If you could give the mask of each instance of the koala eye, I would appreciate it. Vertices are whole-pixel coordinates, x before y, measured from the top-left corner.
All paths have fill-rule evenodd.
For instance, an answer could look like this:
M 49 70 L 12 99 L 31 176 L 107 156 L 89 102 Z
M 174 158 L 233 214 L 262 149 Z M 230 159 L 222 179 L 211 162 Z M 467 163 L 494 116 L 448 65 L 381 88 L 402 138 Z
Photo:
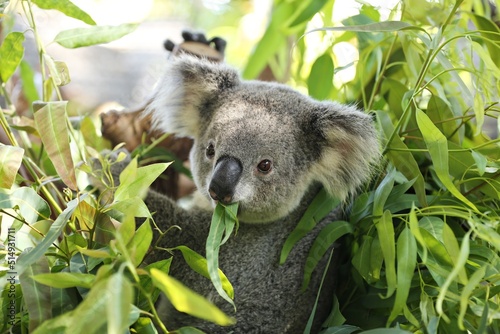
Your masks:
M 213 144 L 209 144 L 209 145 L 206 149 L 206 157 L 210 159 L 212 159 L 215 155 L 215 149 Z
M 272 167 L 272 163 L 270 160 L 266 159 L 264 160 L 262 160 L 257 166 L 258 171 L 264 174 L 266 174 L 270 172 Z

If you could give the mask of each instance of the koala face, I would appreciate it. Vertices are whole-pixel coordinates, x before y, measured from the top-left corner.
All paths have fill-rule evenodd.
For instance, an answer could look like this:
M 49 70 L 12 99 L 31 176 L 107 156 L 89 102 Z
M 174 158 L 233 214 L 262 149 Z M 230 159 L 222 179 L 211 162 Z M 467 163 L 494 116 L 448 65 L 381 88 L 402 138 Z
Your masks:
M 234 70 L 221 64 L 215 64 L 189 57 L 182 57 L 171 63 L 156 92 L 155 97 L 148 110 L 152 114 L 155 124 L 164 131 L 195 138 L 190 158 L 194 180 L 200 192 L 215 205 L 219 201 L 224 203 L 239 202 L 239 221 L 251 223 L 270 222 L 284 217 L 298 205 L 305 192 L 313 183 L 322 183 L 333 196 L 342 199 L 369 177 L 370 164 L 378 158 L 378 144 L 370 117 L 352 107 L 326 102 L 315 101 L 283 85 L 252 81 L 241 81 Z

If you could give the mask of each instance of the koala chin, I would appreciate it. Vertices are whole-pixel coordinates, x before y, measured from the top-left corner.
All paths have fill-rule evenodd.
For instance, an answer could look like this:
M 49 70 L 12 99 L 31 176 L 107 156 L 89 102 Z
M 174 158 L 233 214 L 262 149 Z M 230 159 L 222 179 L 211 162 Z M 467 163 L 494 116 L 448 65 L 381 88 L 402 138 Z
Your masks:
M 326 101 L 316 101 L 281 84 L 241 80 L 236 70 L 226 65 L 184 56 L 171 61 L 155 92 L 154 97 L 147 110 L 152 116 L 154 126 L 162 131 L 193 138 L 194 144 L 190 154 L 193 178 L 199 191 L 214 207 L 216 203 L 239 203 L 238 217 L 241 223 L 239 231 L 220 250 L 220 266 L 234 286 L 237 323 L 230 327 L 221 327 L 175 312 L 169 304 L 165 305 L 166 325 L 174 328 L 192 324 L 209 333 L 302 333 L 312 310 L 327 260 L 323 259 L 316 270 L 306 291 L 300 291 L 307 254 L 312 243 L 323 226 L 342 217 L 339 210 L 335 210 L 295 246 L 285 264 L 279 265 L 279 255 L 283 244 L 321 187 L 334 197 L 342 200 L 368 180 L 380 154 L 378 141 L 371 117 L 353 107 Z M 203 208 L 183 209 L 167 198 L 150 190 L 146 201 L 162 231 L 175 224 L 182 230 L 170 232 L 164 242 L 167 247 L 185 245 L 203 254 L 212 212 Z M 229 314 L 233 315 L 232 307 L 219 297 L 210 282 L 190 269 L 178 256 L 174 256 L 170 273 L 199 293 L 207 297 Z M 323 286 L 314 324 L 314 331 L 318 331 L 325 317 L 329 313 L 333 290 L 333 277 L 329 277 Z M 148 261 L 155 261 L 170 255 L 166 253 L 156 252 Z

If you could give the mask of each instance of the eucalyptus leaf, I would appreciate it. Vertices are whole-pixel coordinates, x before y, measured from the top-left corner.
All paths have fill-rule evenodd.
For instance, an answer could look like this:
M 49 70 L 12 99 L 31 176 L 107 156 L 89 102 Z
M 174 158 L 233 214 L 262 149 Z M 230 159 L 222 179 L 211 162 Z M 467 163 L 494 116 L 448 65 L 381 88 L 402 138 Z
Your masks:
M 390 315 L 388 319 L 388 323 L 391 323 L 403 310 L 406 305 L 407 299 L 410 291 L 412 279 L 416 265 L 417 255 L 417 246 L 415 238 L 407 226 L 401 233 L 397 241 L 397 285 L 395 301 Z
M 35 101 L 40 99 L 38 90 L 35 83 L 35 76 L 36 76 L 35 72 L 31 66 L 26 60 L 22 60 L 19 67 L 20 71 L 20 75 L 22 83 L 23 92 L 28 101 L 30 105 Z
M 300 24 L 303 24 L 310 20 L 317 12 L 321 10 L 321 8 L 329 1 L 325 0 L 308 0 L 306 1 L 302 1 L 302 9 L 299 13 L 299 14 L 290 25 L 291 28 Z
M 391 143 L 387 143 L 388 146 L 386 155 L 396 169 L 404 175 L 405 175 L 408 180 L 415 180 L 414 188 L 419 200 L 419 202 L 422 206 L 426 206 L 427 204 L 424 179 L 417 162 L 405 143 L 397 136 L 395 136 Z M 391 134 L 395 131 L 393 124 L 387 113 L 381 111 L 377 113 L 378 118 L 386 138 L 389 138 Z
M 138 26 L 138 24 L 127 23 L 129 24 L 123 24 L 116 26 L 94 26 L 87 28 L 76 28 L 63 31 L 57 34 L 54 40 L 56 42 L 62 46 L 68 48 L 76 48 L 100 44 L 107 43 L 118 39 L 134 31 Z
M 217 324 L 223 326 L 227 326 L 235 323 L 234 319 L 229 317 L 214 305 L 201 296 L 196 293 L 185 286 L 180 282 L 157 269 L 153 268 L 151 270 L 151 276 L 155 285 L 163 291 L 172 304 L 177 310 L 191 315 Z
M 225 299 L 229 303 L 236 309 L 232 296 L 227 293 L 222 284 L 221 276 L 219 273 L 219 254 L 220 246 L 226 241 L 234 227 L 238 222 L 236 218 L 236 214 L 238 207 L 238 203 L 234 203 L 226 206 L 218 202 L 213 214 L 209 232 L 206 243 L 207 268 L 209 276 L 215 288 L 221 297 Z
M 95 275 L 89 274 L 80 273 L 64 272 L 57 272 L 59 273 L 54 273 L 38 274 L 32 277 L 35 281 L 50 287 L 62 289 L 72 287 L 81 286 L 79 287 L 91 288 L 93 284 L 95 279 Z
M 147 311 L 151 311 L 151 305 L 149 302 L 150 299 L 154 304 L 156 302 L 159 296 L 161 291 L 153 285 L 152 279 L 150 275 L 139 275 L 141 289 L 137 289 L 136 298 L 134 305 L 136 305 L 142 310 Z M 168 275 L 172 260 L 172 256 L 170 258 L 158 261 L 147 265 L 144 269 L 149 272 L 153 267 Z M 150 294 L 147 297 L 144 293 Z
M 17 266 L 17 270 L 20 274 L 24 272 L 29 266 L 37 261 L 43 256 L 45 252 L 60 235 L 68 222 L 77 205 L 79 199 L 75 199 L 68 203 L 66 208 L 57 218 L 51 226 L 49 232 L 45 236 L 43 240 L 34 248 L 27 252 L 26 255 L 18 259 Z
M 280 257 L 280 264 L 284 264 L 288 256 L 295 244 L 314 228 L 318 222 L 339 205 L 340 201 L 333 198 L 322 188 L 313 200 L 302 217 L 294 230 L 288 236 L 283 246 Z
M 301 290 L 305 291 L 309 284 L 311 276 L 313 271 L 328 249 L 333 246 L 334 242 L 336 241 L 344 235 L 353 233 L 353 228 L 347 221 L 334 221 L 323 228 L 318 235 L 312 245 L 309 251 L 304 270 L 304 277 Z
M 107 324 L 109 319 L 107 317 L 107 309 L 108 301 L 111 297 L 113 292 L 110 291 L 108 286 L 109 278 L 97 281 L 90 290 L 83 301 L 79 304 L 77 308 L 73 310 L 73 319 L 66 329 L 66 333 L 84 334 L 87 333 L 103 333 L 107 332 Z
M 133 298 L 133 292 L 132 285 L 122 271 L 119 272 L 112 275 L 107 282 L 107 288 L 109 293 L 109 297 L 107 300 L 106 315 L 107 321 L 107 333 L 124 333 L 129 328 L 129 314 L 132 310 L 131 305 Z
M 392 214 L 387 209 L 382 216 L 382 217 L 376 220 L 375 224 L 380 242 L 381 247 L 384 258 L 385 267 L 386 271 L 387 287 L 387 298 L 391 296 L 396 289 L 397 285 L 396 270 L 395 266 L 396 258 L 396 248 L 395 235 L 394 228 L 392 220 Z
M 22 161 L 24 154 L 24 149 L 17 147 L 5 145 L 1 145 L 0 148 L 0 188 L 10 189 L 14 183 L 18 171 L 21 166 Z
M 137 230 L 134 235 L 131 241 L 126 245 L 131 255 L 134 266 L 138 266 L 143 260 L 151 245 L 153 238 L 153 232 L 149 220 L 146 220 Z
M 19 212 L 28 224 L 33 224 L 39 220 L 46 220 L 50 219 L 51 211 L 49 206 L 46 201 L 31 188 L 25 187 L 21 187 L 10 193 L 0 191 L 0 209 L 9 209 L 18 208 Z
M 19 280 L 23 291 L 23 296 L 29 315 L 29 328 L 31 332 L 41 324 L 52 317 L 51 298 L 51 288 L 35 281 L 32 277 L 35 275 L 49 272 L 49 264 L 46 257 L 40 257 L 25 267 L 25 268 L 19 276 Z M 22 260 L 29 253 L 23 252 L 19 257 L 18 261 Z
M 2 82 L 6 82 L 14 73 L 17 68 L 21 62 L 24 55 L 24 48 L 23 43 L 25 39 L 24 34 L 20 32 L 11 32 L 6 35 L 0 47 L 0 78 Z
M 317 58 L 312 67 L 307 81 L 308 85 L 308 89 L 309 95 L 317 99 L 322 100 L 328 98 L 333 88 L 334 65 L 330 54 L 326 53 L 321 56 Z
M 82 21 L 90 25 L 94 25 L 96 24 L 92 18 L 84 11 L 70 1 L 68 0 L 32 0 L 32 2 L 42 9 L 52 9 L 57 10 L 69 17 L 71 17 Z
M 158 163 L 142 167 L 137 167 L 137 159 L 132 159 L 128 166 L 120 173 L 120 184 L 115 193 L 115 200 L 117 202 L 126 200 L 130 198 L 139 197 L 144 197 L 153 181 L 161 175 L 170 164 L 171 163 Z
M 173 249 L 181 251 L 184 259 L 189 266 L 195 271 L 201 275 L 205 277 L 210 279 L 210 275 L 208 269 L 207 260 L 202 256 L 189 248 L 185 246 L 178 246 Z M 228 296 L 232 299 L 234 298 L 234 291 L 232 286 L 230 282 L 223 272 L 219 268 L 218 271 L 222 287 Z
M 67 102 L 46 102 L 34 115 L 36 127 L 41 137 L 48 155 L 62 180 L 70 189 L 75 190 L 77 189 L 76 177 L 69 140 L 69 130 L 67 124 L 67 119 L 66 108 Z
M 460 192 L 450 179 L 448 161 L 448 146 L 446 138 L 432 122 L 426 114 L 417 108 L 416 117 L 419 128 L 422 133 L 431 157 L 436 173 L 441 181 L 452 194 L 477 212 L 477 207 Z

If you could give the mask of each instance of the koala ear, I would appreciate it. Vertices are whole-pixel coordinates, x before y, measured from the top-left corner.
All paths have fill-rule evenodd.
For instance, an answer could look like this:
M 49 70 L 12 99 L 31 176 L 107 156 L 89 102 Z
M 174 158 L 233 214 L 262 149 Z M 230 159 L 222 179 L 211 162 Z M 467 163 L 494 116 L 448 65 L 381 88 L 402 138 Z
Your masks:
M 318 102 L 309 120 L 309 129 L 319 135 L 319 139 L 316 145 L 320 145 L 319 149 L 320 157 L 312 167 L 313 177 L 324 185 L 325 189 L 334 197 L 343 200 L 371 177 L 376 164 L 380 157 L 380 150 L 378 138 L 371 117 L 353 107 L 330 102 Z
M 208 116 L 202 114 L 207 111 L 202 107 L 222 92 L 239 84 L 240 80 L 237 72 L 228 66 L 189 56 L 183 55 L 170 61 L 162 78 L 158 83 L 153 97 L 146 110 L 146 114 L 152 114 L 153 126 L 165 132 L 194 138 L 198 138 L 200 134 L 201 119 Z

